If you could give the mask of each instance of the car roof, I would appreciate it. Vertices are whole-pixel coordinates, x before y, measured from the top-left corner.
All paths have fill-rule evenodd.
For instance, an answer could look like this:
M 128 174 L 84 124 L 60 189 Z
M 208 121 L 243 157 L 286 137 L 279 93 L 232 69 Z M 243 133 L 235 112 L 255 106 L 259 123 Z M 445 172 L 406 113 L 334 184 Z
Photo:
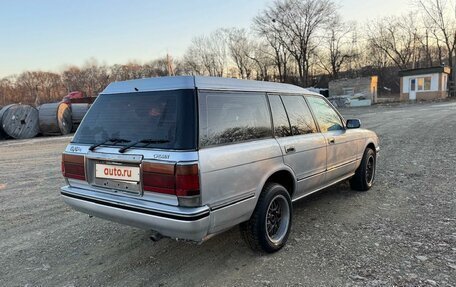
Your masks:
M 111 83 L 105 88 L 101 94 L 112 94 L 138 92 L 160 91 L 186 89 L 214 90 L 233 91 L 251 91 L 275 93 L 302 94 L 320 95 L 315 93 L 294 85 L 272 82 L 248 80 L 243 80 L 230 78 L 199 76 L 170 76 L 168 77 L 161 77 L 138 79 Z

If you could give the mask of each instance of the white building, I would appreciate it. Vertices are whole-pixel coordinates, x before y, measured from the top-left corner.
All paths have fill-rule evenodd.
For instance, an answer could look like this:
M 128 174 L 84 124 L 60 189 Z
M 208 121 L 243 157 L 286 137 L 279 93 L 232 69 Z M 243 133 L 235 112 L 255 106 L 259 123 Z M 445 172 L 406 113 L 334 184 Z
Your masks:
M 424 68 L 399 71 L 400 81 L 400 100 L 406 101 L 409 100 L 427 100 L 440 99 L 448 97 L 448 78 L 451 72 L 450 67 L 433 67 L 429 68 Z

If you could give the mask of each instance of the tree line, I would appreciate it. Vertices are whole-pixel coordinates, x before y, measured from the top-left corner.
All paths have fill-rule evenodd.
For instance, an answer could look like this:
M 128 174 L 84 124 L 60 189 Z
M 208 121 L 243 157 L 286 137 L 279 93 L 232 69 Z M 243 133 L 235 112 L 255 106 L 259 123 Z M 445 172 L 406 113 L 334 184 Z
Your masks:
M 399 16 L 389 16 L 361 23 L 345 20 L 340 13 L 338 4 L 331 0 L 274 0 L 254 17 L 250 28 L 221 28 L 207 35 L 201 35 L 194 37 L 183 56 L 177 59 L 172 59 L 168 56 L 155 59 L 144 64 L 135 63 L 119 64 L 109 66 L 99 63 L 93 58 L 80 67 L 70 66 L 60 73 L 37 71 L 28 71 L 0 79 L 0 105 L 17 102 L 37 104 L 61 100 L 62 96 L 71 91 L 81 91 L 88 96 L 96 96 L 108 84 L 113 81 L 170 75 L 203 75 L 291 83 L 306 87 L 314 86 L 325 87 L 329 80 L 348 77 L 379 75 L 379 94 L 399 93 L 399 79 L 397 75 L 398 70 L 445 65 L 453 67 L 456 48 L 456 0 L 411 0 L 410 3 L 414 8 Z

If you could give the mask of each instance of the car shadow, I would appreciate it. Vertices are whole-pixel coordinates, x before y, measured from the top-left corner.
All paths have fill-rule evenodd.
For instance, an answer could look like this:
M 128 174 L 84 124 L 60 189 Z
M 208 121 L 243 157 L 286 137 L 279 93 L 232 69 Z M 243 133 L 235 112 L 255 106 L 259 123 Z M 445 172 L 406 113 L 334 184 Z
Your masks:
M 145 232 L 141 243 L 136 251 L 143 259 L 132 266 L 139 275 L 140 284 L 147 284 L 152 278 L 156 284 L 162 282 L 164 286 L 182 283 L 183 277 L 188 285 L 201 284 L 201 278 L 205 278 L 205 282 L 210 282 L 226 274 L 235 278 L 237 273 L 241 274 L 247 270 L 255 270 L 259 264 L 263 264 L 272 258 L 280 258 L 286 256 L 288 251 L 293 250 L 293 245 L 300 244 L 299 250 L 305 253 L 312 248 L 304 242 L 299 243 L 299 239 L 305 230 L 307 236 L 312 237 L 312 229 L 302 227 L 308 225 L 323 224 L 319 216 L 327 214 L 333 214 L 333 206 L 338 210 L 354 197 L 361 196 L 358 192 L 351 190 L 348 182 L 344 182 L 311 195 L 293 204 L 294 212 L 294 221 L 288 244 L 282 251 L 272 254 L 265 254 L 252 251 L 243 241 L 238 226 L 215 236 L 201 244 L 173 240 L 166 238 L 154 243 L 146 238 L 150 234 Z M 179 273 L 183 276 L 170 276 Z M 159 270 L 155 269 L 159 265 Z

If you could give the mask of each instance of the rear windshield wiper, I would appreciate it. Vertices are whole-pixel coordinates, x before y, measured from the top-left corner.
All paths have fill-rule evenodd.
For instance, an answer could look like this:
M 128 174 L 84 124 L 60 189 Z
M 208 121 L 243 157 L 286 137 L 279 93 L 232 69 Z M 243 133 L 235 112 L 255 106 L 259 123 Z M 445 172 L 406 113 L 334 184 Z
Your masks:
M 123 153 L 127 150 L 136 145 L 141 143 L 146 145 L 142 146 L 145 147 L 151 144 L 159 144 L 168 143 L 169 141 L 170 140 L 161 139 L 157 140 L 153 139 L 144 139 L 137 141 L 130 144 L 120 149 L 119 150 L 120 153 Z
M 89 147 L 89 150 L 92 151 L 98 147 L 109 142 L 111 142 L 115 144 L 120 143 L 127 143 L 131 141 L 119 138 L 110 138 L 98 143 L 93 145 Z

